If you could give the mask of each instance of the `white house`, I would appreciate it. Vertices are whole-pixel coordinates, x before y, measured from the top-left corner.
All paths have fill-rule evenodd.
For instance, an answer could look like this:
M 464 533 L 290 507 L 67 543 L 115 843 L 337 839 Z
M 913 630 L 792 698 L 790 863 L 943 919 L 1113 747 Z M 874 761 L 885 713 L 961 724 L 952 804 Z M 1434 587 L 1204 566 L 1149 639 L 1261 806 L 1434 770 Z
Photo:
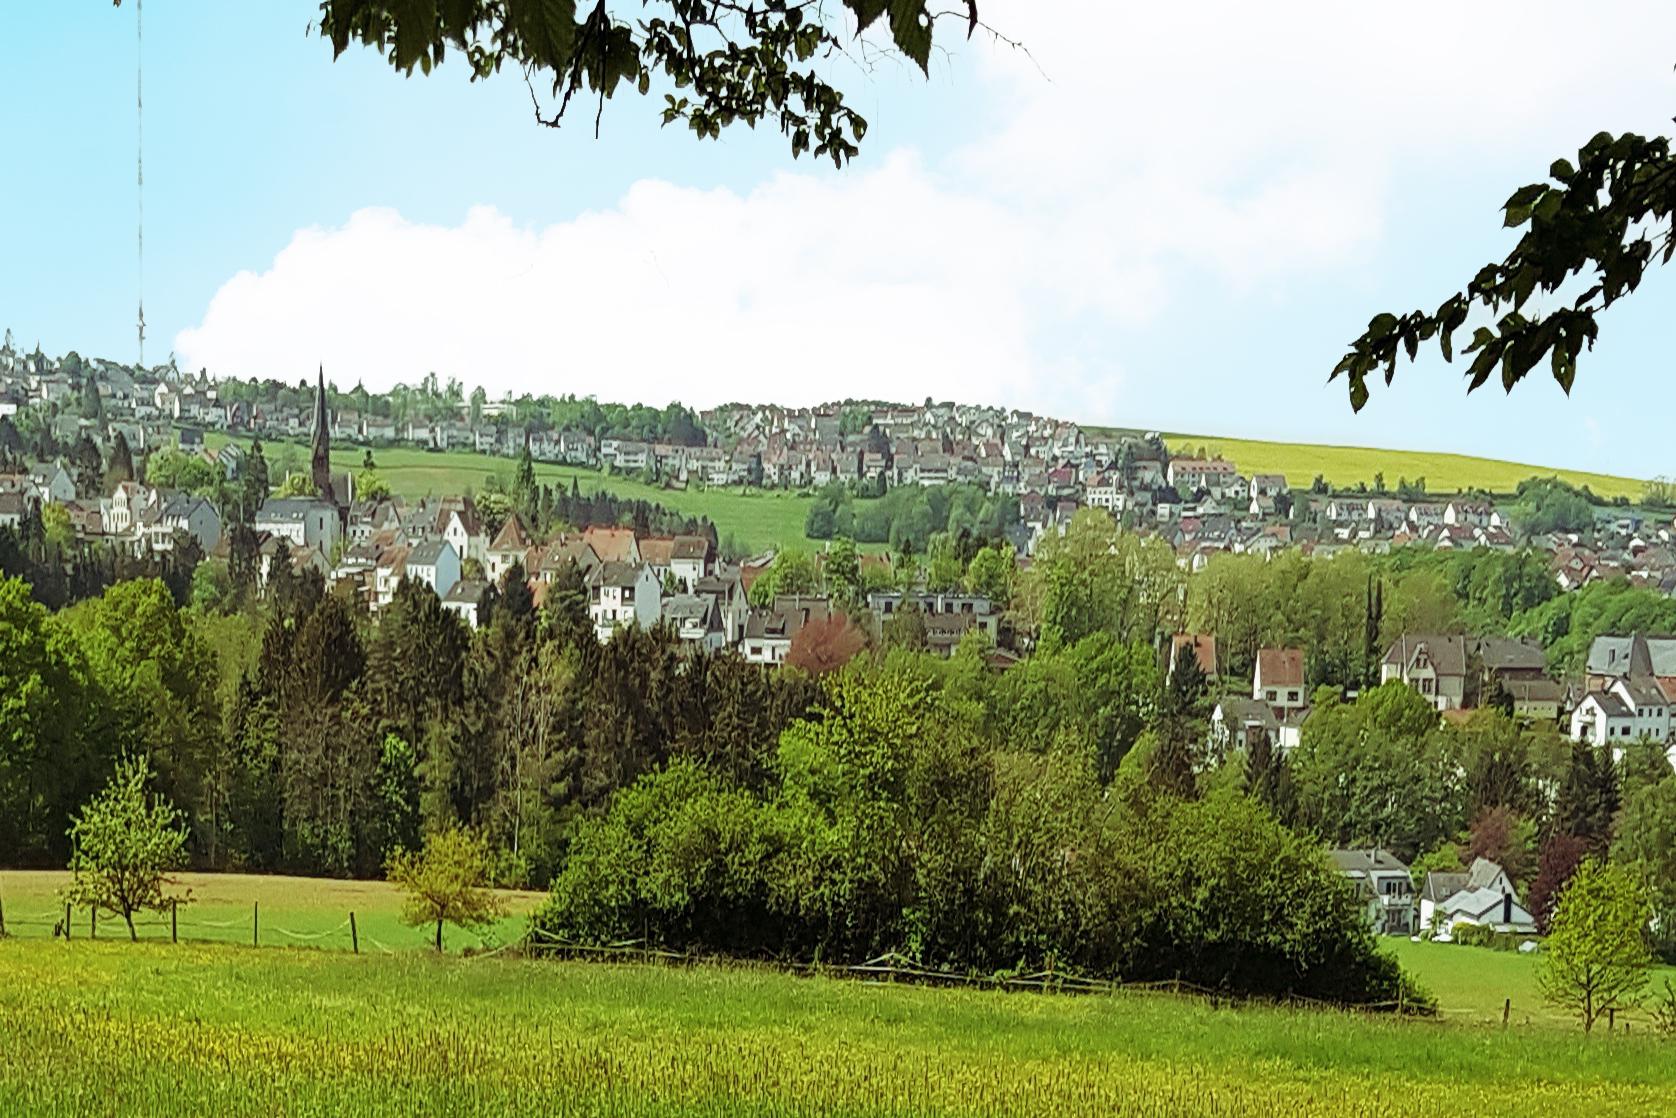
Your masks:
M 709 574 L 711 555 L 710 541 L 706 536 L 684 535 L 675 537 L 671 551 L 670 572 L 689 593 L 693 592 L 698 582 Z
M 486 551 L 486 570 L 490 580 L 498 582 L 507 570 L 516 563 L 524 563 L 532 544 L 517 513 L 512 512 Z
M 1308 696 L 1306 692 L 1304 656 L 1301 649 L 1264 648 L 1259 650 L 1254 671 L 1252 698 L 1268 705 L 1273 711 L 1277 721 L 1283 720 L 1291 712 L 1308 706 Z
M 490 584 L 482 580 L 459 579 L 444 597 L 442 603 L 444 608 L 464 620 L 471 629 L 477 629 L 483 621 L 480 608 Z
M 604 562 L 588 575 L 589 611 L 597 638 L 602 642 L 609 641 L 618 628 L 634 625 L 647 630 L 657 624 L 661 615 L 661 588 L 658 580 L 649 567 L 625 562 Z
M 438 515 L 438 528 L 443 538 L 452 546 L 459 559 L 472 558 L 484 563 L 487 540 L 483 537 L 474 504 L 468 498 L 458 503 L 450 501 Z
M 718 650 L 724 646 L 725 635 L 717 599 L 711 595 L 685 593 L 673 595 L 662 603 L 662 619 L 670 624 L 684 645 L 709 651 Z
M 213 550 L 220 541 L 222 533 L 221 517 L 213 505 L 203 498 L 177 492 L 165 500 L 154 510 L 149 510 L 146 519 L 151 549 L 158 552 L 173 550 L 175 532 L 184 532 L 194 537 L 205 554 Z
M 1612 745 L 1616 756 L 1625 743 L 1645 738 L 1663 743 L 1670 740 L 1672 708 L 1656 682 L 1646 676 L 1615 679 L 1604 691 L 1593 691 L 1586 695 L 1573 712 L 1571 720 L 1571 738 L 1598 746 Z
M 343 530 L 337 509 L 327 502 L 314 498 L 269 498 L 258 510 L 253 525 L 256 531 L 286 538 L 295 547 L 314 547 L 327 556 L 333 555 Z
M 1496 931 L 1535 934 L 1536 928 L 1533 916 L 1519 901 L 1514 884 L 1500 865 L 1479 856 L 1466 873 L 1431 872 L 1426 877 L 1419 904 L 1419 930 L 1431 930 L 1437 937 L 1448 938 L 1456 925 L 1464 923 L 1491 927 Z
M 1369 920 L 1377 934 L 1412 934 L 1414 922 L 1414 908 L 1412 882 L 1409 867 L 1388 851 L 1375 849 L 1336 849 L 1330 852 L 1330 857 L 1340 872 L 1357 884 L 1366 902 Z
M 408 552 L 405 563 L 405 577 L 426 584 L 440 597 L 446 597 L 460 580 L 461 570 L 461 559 L 451 542 L 445 539 L 425 541 L 415 545 Z
M 830 615 L 830 604 L 824 599 L 804 599 L 795 597 L 778 597 L 772 609 L 752 609 L 746 619 L 742 644 L 743 655 L 747 662 L 776 665 L 784 662 L 799 631 L 810 622 L 823 620 Z

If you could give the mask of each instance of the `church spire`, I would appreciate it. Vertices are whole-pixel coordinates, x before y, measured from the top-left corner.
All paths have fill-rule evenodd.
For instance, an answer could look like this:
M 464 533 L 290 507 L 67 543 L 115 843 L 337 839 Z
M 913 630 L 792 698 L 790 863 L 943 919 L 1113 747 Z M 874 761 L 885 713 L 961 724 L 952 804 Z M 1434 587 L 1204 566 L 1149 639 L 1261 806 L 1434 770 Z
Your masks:
M 330 433 L 323 363 L 320 367 L 315 403 L 312 436 L 312 477 L 317 494 L 322 499 L 335 506 L 337 503 L 332 485 L 330 464 Z

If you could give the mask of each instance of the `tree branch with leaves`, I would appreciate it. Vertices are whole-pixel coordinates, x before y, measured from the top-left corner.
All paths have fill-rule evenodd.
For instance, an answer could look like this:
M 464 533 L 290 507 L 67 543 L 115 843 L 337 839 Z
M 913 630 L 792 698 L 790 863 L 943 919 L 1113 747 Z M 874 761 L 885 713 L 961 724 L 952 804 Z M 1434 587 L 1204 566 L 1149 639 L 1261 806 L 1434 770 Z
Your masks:
M 1490 321 L 1475 327 L 1464 353 L 1472 357 L 1465 374 L 1469 393 L 1496 377 L 1507 392 L 1546 359 L 1554 379 L 1569 394 L 1582 350 L 1592 348 L 1598 336 L 1598 315 L 1635 290 L 1654 263 L 1667 264 L 1676 253 L 1676 165 L 1667 138 L 1602 133 L 1582 147 L 1575 163 L 1562 157 L 1551 164 L 1549 181 L 1529 184 L 1514 192 L 1503 206 L 1505 227 L 1525 229 L 1514 249 L 1500 262 L 1485 265 L 1464 289 L 1444 300 L 1434 312 L 1378 313 L 1334 368 L 1329 379 L 1346 378 L 1352 408 L 1359 411 L 1369 399 L 1368 377 L 1381 375 L 1389 386 L 1401 359 L 1415 360 L 1422 344 L 1435 341 L 1446 362 L 1453 360 L 1456 336 L 1476 313 Z M 1560 305 L 1545 309 L 1541 304 L 1559 295 Z
M 933 11 L 925 0 L 844 0 L 831 6 L 814 0 L 643 0 L 634 19 L 617 14 L 626 5 L 572 0 L 323 0 L 317 27 L 339 57 L 355 42 L 373 48 L 399 72 L 429 74 L 453 49 L 465 57 L 471 80 L 487 79 L 508 67 L 521 70 L 530 87 L 538 123 L 557 128 L 579 97 L 595 100 L 596 135 L 605 101 L 626 87 L 648 97 L 656 84 L 663 96 L 662 123 L 683 121 L 698 138 L 717 138 L 731 125 L 771 122 L 788 138 L 794 157 L 809 151 L 840 166 L 857 154 L 868 122 L 849 105 L 825 62 L 848 56 L 847 43 L 880 24 L 896 49 L 927 73 L 936 25 L 944 19 L 958 19 L 969 37 L 979 26 L 977 0 L 960 0 L 950 9 Z M 547 87 L 554 106 L 544 109 L 537 94 L 537 84 Z

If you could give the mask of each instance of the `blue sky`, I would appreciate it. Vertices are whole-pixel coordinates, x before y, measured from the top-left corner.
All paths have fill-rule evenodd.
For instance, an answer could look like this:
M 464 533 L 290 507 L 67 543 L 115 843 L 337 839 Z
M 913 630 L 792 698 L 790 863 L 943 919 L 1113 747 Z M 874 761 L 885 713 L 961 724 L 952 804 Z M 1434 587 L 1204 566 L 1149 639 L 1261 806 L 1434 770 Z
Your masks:
M 306 33 L 314 0 L 236 4 L 155 0 L 145 10 L 148 354 L 223 374 L 301 377 L 322 360 L 335 381 L 380 387 L 435 371 L 500 391 L 573 391 L 609 399 L 810 402 L 849 394 L 998 401 L 1083 420 L 1204 433 L 1451 450 L 1644 476 L 1676 473 L 1668 432 L 1670 277 L 1658 276 L 1612 313 L 1569 401 L 1549 380 L 1465 397 L 1456 368 L 1423 360 L 1355 416 L 1324 374 L 1372 312 L 1434 305 L 1509 243 L 1496 209 L 1507 194 L 1600 129 L 1665 130 L 1676 101 L 1676 14 L 1653 2 L 1603 2 L 1585 27 L 1559 2 L 1415 3 L 1396 22 L 1385 7 L 1302 0 L 1279 9 L 1226 2 L 1160 7 L 989 0 L 984 17 L 1031 45 L 1031 59 L 991 43 L 951 43 L 927 82 L 898 64 L 839 73 L 872 125 L 861 160 L 842 173 L 791 158 L 778 133 L 733 132 L 718 144 L 657 127 L 654 103 L 630 97 L 607 106 L 599 140 L 582 114 L 556 133 L 537 127 L 517 76 L 471 85 L 456 60 L 427 78 L 403 79 L 363 50 L 333 63 L 326 43 Z M 134 11 L 99 3 L 0 7 L 0 119 L 14 163 L 1 199 L 7 266 L 0 269 L 0 324 L 52 352 L 134 355 Z

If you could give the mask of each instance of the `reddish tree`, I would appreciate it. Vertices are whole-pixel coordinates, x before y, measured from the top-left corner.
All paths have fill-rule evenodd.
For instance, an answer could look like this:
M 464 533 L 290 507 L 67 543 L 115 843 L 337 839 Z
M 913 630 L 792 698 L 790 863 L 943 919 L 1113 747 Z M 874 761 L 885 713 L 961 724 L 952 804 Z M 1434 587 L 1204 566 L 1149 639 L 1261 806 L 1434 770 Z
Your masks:
M 1483 810 L 1471 823 L 1466 859 L 1469 864 L 1473 858 L 1482 857 L 1498 864 L 1517 882 L 1528 881 L 1530 872 L 1530 853 L 1519 833 L 1520 816 L 1504 805 Z
M 867 644 L 866 634 L 843 613 L 835 612 L 827 617 L 812 619 L 802 626 L 793 637 L 785 663 L 817 676 L 841 667 L 857 655 Z
M 1590 851 L 1590 844 L 1585 838 L 1560 832 L 1552 836 L 1542 845 L 1537 874 L 1530 888 L 1529 907 L 1541 932 L 1545 934 L 1561 893 Z

